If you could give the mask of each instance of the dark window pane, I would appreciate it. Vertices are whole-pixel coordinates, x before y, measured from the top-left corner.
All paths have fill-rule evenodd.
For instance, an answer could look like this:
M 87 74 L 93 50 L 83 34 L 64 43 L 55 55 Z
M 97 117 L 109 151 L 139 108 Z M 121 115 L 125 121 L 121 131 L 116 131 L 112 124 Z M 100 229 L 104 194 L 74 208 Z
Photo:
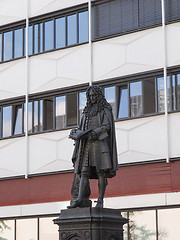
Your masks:
M 166 20 L 166 22 L 171 21 L 177 19 L 179 19 L 180 17 L 180 1 L 178 0 L 165 0 Z
M 123 86 L 119 88 L 119 105 L 118 114 L 118 118 L 125 118 L 129 116 L 129 103 L 128 90 L 127 86 Z
M 14 58 L 22 57 L 23 55 L 23 29 L 17 29 L 19 30 L 15 30 L 14 33 Z
M 4 53 L 3 51 L 4 61 L 6 61 L 12 59 L 12 31 L 4 33 Z
M 34 54 L 38 53 L 39 51 L 39 25 L 37 24 L 35 25 L 34 26 Z
M 144 98 L 144 114 L 148 114 L 155 113 L 155 79 L 150 79 L 148 80 L 143 82 Z
M 53 129 L 53 100 L 44 100 L 43 103 L 43 130 L 46 130 Z
M 136 82 L 130 83 L 130 103 L 131 117 L 137 117 L 142 115 L 143 114 L 142 107 L 142 82 L 140 81 L 138 82 Z
M 72 45 L 77 43 L 77 19 L 76 14 L 72 15 L 71 15 L 67 17 L 67 33 L 68 41 L 68 45 Z
M 33 30 L 32 26 L 29 26 L 28 31 L 28 54 L 31 55 L 33 54 Z
M 40 100 L 39 103 L 39 131 L 42 131 L 43 129 L 43 100 Z
M 13 116 L 14 114 L 13 120 L 14 118 L 14 121 L 13 125 L 14 123 L 13 135 L 22 134 L 22 112 L 23 114 L 22 110 L 22 106 L 15 106 L 13 110 Z
M 43 23 L 41 23 L 39 24 L 40 30 L 40 52 L 43 52 Z
M 180 110 L 180 74 L 177 74 L 177 110 Z
M 53 29 L 54 27 L 53 20 L 49 21 L 48 21 L 44 23 L 44 29 L 45 33 L 44 31 L 45 41 L 45 51 L 52 50 L 54 47 L 54 29 Z
M 174 112 L 177 108 L 176 99 L 176 76 L 174 75 L 172 75 L 172 109 Z
M 139 0 L 139 21 L 140 27 L 143 27 L 157 24 L 161 23 L 162 19 L 161 12 L 161 1 L 159 0 Z
M 61 97 L 56 97 L 56 129 L 60 129 L 65 127 L 65 123 L 66 119 L 65 120 L 66 112 L 66 100 L 65 96 L 59 96 Z
M 161 77 L 157 78 L 157 108 L 158 112 L 163 112 L 165 111 L 164 98 L 164 77 Z M 168 106 L 168 110 L 172 109 L 171 108 L 170 89 L 170 78 L 168 75 L 167 80 L 167 90 Z
M 56 33 L 55 37 L 56 35 L 56 48 L 60 48 L 65 47 L 66 43 L 66 32 L 65 21 L 65 17 L 61 17 L 63 18 L 59 18 L 55 20 L 55 25 Z
M 3 137 L 7 137 L 11 136 L 12 122 L 12 106 L 6 106 L 8 107 L 3 107 Z
M 77 94 L 70 94 L 66 96 L 67 112 L 67 126 L 70 126 L 77 125 Z
M 2 60 L 2 34 L 0 34 L 0 63 Z
M 107 101 L 111 104 L 114 117 L 116 118 L 116 114 L 115 99 L 115 87 L 113 86 L 114 87 L 110 87 L 104 88 L 104 94 Z
M 34 132 L 38 132 L 39 130 L 39 108 L 38 104 L 39 106 L 38 101 L 35 101 L 34 104 L 34 120 L 33 118 L 34 122 Z
M 80 123 L 80 118 L 81 120 L 83 110 L 86 105 L 86 92 L 80 92 L 79 95 L 79 121 Z
M 79 43 L 88 42 L 88 37 L 89 35 L 88 30 L 89 32 L 88 19 L 88 11 L 84 11 L 86 12 L 82 12 L 78 14 L 79 18 Z

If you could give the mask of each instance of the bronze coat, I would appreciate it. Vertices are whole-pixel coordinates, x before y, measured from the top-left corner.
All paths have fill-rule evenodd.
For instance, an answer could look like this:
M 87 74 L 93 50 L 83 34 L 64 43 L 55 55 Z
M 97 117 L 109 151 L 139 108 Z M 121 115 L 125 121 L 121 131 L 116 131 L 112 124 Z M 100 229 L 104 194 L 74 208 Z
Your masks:
M 93 163 L 97 170 L 104 170 L 107 177 L 111 177 L 115 176 L 115 173 L 118 168 L 117 151 L 116 145 L 115 130 L 114 121 L 112 113 L 108 108 L 104 108 L 104 109 L 97 113 L 97 115 L 92 117 L 94 119 L 92 124 L 87 127 L 92 127 L 92 129 L 96 132 L 98 139 L 92 142 L 88 140 L 76 140 L 75 147 L 72 158 L 75 168 L 75 173 L 79 174 L 81 173 L 82 161 L 84 166 L 84 160 L 87 154 L 87 143 L 91 145 L 91 159 Z M 83 114 L 80 126 L 79 128 L 82 130 L 86 130 L 87 126 L 85 114 Z M 91 178 L 97 178 L 96 174 L 91 176 Z

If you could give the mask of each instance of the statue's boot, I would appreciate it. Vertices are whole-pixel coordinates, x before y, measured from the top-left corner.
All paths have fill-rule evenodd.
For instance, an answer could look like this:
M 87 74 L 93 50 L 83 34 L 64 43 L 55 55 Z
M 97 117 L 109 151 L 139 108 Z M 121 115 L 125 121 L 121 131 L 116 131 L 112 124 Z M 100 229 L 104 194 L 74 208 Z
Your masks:
M 78 207 L 82 207 L 83 200 L 84 200 L 88 185 L 88 177 L 86 176 L 82 176 L 80 180 L 79 191 L 78 197 L 77 200 L 74 201 L 71 205 L 67 207 L 69 209 Z
M 98 208 L 103 208 L 103 201 L 104 197 L 107 184 L 107 180 L 104 176 L 104 174 L 102 174 L 98 176 L 99 178 L 98 182 L 99 192 L 99 199 L 98 197 L 97 203 L 95 207 Z

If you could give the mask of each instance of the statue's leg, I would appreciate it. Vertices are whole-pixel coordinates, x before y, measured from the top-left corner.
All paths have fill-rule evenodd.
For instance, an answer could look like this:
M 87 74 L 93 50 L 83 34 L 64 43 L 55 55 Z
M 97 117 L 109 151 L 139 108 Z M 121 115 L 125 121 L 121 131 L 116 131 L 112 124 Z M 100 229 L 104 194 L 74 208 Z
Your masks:
M 107 178 L 105 176 L 104 171 L 100 171 L 97 173 L 98 177 L 98 183 L 99 193 L 99 197 L 97 202 L 96 207 L 100 207 L 103 208 L 103 201 L 104 197 L 107 184 Z
M 79 191 L 78 195 L 77 200 L 76 200 L 69 206 L 66 208 L 72 208 L 81 207 L 84 199 L 85 199 L 85 197 L 89 184 L 89 169 L 88 172 L 85 168 L 85 170 L 82 170 L 81 175 L 79 187 Z

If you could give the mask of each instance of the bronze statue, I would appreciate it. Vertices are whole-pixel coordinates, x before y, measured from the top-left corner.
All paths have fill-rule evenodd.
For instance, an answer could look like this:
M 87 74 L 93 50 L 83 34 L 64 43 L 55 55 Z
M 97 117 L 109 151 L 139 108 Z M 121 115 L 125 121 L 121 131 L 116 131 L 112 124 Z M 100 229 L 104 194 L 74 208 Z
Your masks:
M 72 190 L 71 194 L 75 188 L 76 196 L 72 197 L 77 199 L 72 201 L 70 206 L 67 207 L 70 208 L 83 207 L 83 200 L 88 198 L 90 194 L 89 183 L 89 179 L 98 179 L 99 195 L 97 202 L 96 207 L 103 207 L 103 200 L 106 188 L 107 182 L 107 178 L 115 177 L 118 167 L 117 154 L 114 122 L 111 105 L 107 102 L 102 91 L 100 87 L 92 85 L 86 90 L 87 103 L 84 109 L 83 114 L 80 125 L 79 129 L 72 130 L 69 137 L 75 140 L 75 147 L 72 159 L 74 165 L 75 171 L 75 178 L 73 184 Z

